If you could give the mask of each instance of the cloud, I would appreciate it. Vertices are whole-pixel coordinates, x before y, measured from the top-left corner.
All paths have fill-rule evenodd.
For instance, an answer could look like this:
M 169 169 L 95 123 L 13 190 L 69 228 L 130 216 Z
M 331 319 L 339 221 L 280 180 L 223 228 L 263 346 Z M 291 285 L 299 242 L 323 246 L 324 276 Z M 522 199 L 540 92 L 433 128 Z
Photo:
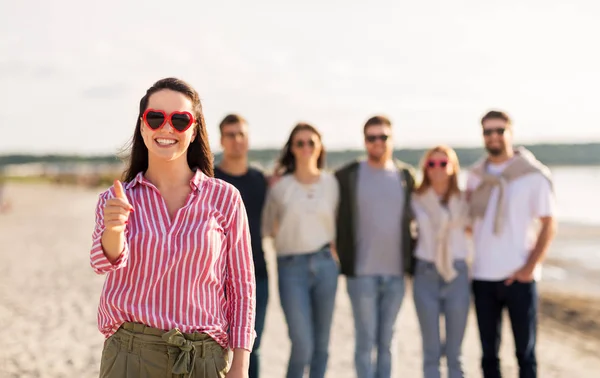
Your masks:
M 0 63 L 0 77 L 4 77 L 14 79 L 30 78 L 39 79 L 44 79 L 60 77 L 63 71 L 59 66 L 52 63 L 47 63 L 37 64 L 28 62 L 18 59 L 11 59 Z

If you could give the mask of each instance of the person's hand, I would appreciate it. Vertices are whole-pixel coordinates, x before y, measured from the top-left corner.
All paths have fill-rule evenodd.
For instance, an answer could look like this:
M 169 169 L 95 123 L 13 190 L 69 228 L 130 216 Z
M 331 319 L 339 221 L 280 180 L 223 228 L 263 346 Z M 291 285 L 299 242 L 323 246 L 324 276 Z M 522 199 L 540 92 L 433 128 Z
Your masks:
M 240 368 L 232 367 L 226 375 L 226 378 L 248 378 L 249 374 L 247 369 L 245 370 Z
M 126 196 L 122 185 L 119 180 L 115 180 L 114 183 L 115 197 L 107 200 L 104 209 L 104 218 L 105 230 L 116 233 L 120 233 L 124 231 L 126 227 L 130 213 L 134 211 Z
M 240 348 L 233 348 L 233 358 L 231 362 L 230 368 L 227 374 L 226 373 L 226 378 L 249 378 L 249 369 L 250 351 Z
M 247 378 L 250 376 L 249 375 L 248 371 L 245 371 L 241 369 L 236 369 L 232 368 L 226 375 L 226 378 Z
M 332 241 L 330 244 L 330 249 L 333 259 L 339 264 L 340 262 L 339 257 L 335 243 L 335 242 Z
M 505 283 L 508 287 L 510 285 L 514 282 L 517 281 L 523 283 L 529 283 L 533 281 L 534 280 L 533 273 L 533 269 L 527 266 L 525 266 L 517 271 L 506 280 Z

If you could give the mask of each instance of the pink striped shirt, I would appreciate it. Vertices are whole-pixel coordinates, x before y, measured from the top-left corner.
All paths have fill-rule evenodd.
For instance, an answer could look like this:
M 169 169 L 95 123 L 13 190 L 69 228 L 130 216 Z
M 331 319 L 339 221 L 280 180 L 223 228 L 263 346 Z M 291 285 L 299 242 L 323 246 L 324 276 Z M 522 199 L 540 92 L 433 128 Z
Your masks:
M 224 347 L 251 349 L 254 341 L 255 288 L 253 260 L 246 211 L 238 191 L 229 183 L 208 177 L 198 170 L 190 183 L 192 190 L 185 205 L 170 219 L 163 199 L 157 188 L 140 174 L 132 181 L 124 185 L 125 192 L 135 211 L 130 216 L 126 231 L 126 244 L 123 252 L 114 265 L 108 261 L 101 245 L 101 237 L 104 230 L 103 211 L 106 201 L 115 195 L 112 187 L 100 195 L 96 211 L 96 222 L 91 250 L 91 265 L 97 274 L 107 274 L 98 309 L 98 328 L 107 338 L 116 332 L 123 322 L 137 322 L 163 330 L 177 328 L 186 333 L 203 332 L 208 334 Z

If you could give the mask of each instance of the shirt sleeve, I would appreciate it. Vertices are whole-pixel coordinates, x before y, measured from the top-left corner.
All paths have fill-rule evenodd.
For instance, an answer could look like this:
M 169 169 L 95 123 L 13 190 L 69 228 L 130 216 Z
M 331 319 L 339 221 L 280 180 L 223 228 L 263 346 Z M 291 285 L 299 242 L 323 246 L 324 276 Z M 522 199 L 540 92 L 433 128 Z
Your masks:
M 274 237 L 276 231 L 275 229 L 279 216 L 278 202 L 276 196 L 275 190 L 276 186 L 272 186 L 274 187 L 269 188 L 267 192 L 264 210 L 263 211 L 261 228 L 263 237 Z
M 556 216 L 556 204 L 555 197 L 551 183 L 549 179 L 540 174 L 538 180 L 538 184 L 532 192 L 532 215 L 536 218 Z
M 103 210 L 106 204 L 107 200 L 113 196 L 111 190 L 107 190 L 99 196 L 95 213 L 95 227 L 92 234 L 92 243 L 90 255 L 90 265 L 97 274 L 104 274 L 127 266 L 129 252 L 129 248 L 127 240 L 128 229 L 125 230 L 125 243 L 124 248 L 119 258 L 113 263 L 109 261 L 104 252 L 101 242 L 102 235 L 105 229 Z
M 330 196 L 332 203 L 332 207 L 334 211 L 333 214 L 333 232 L 334 232 L 332 241 L 335 241 L 337 236 L 336 221 L 338 214 L 339 205 L 340 199 L 340 193 L 339 182 L 335 176 L 332 175 L 329 177 L 330 181 L 329 190 L 331 191 Z
M 255 277 L 250 234 L 246 210 L 241 198 L 238 193 L 230 220 L 225 230 L 227 241 L 227 272 L 225 285 L 228 302 L 229 336 L 229 342 L 232 349 L 241 348 L 251 352 L 255 337 L 254 327 L 255 321 Z
M 340 198 L 340 189 L 338 180 L 333 176 L 331 178 L 332 184 L 333 196 L 336 210 L 339 206 Z

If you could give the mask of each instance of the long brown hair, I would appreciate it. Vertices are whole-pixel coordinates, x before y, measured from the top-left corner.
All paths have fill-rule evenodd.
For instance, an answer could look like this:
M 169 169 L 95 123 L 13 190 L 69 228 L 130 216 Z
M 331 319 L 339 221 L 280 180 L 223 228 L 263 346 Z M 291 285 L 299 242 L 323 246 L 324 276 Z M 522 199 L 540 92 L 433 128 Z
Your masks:
M 123 174 L 123 181 L 128 182 L 133 180 L 139 172 L 145 172 L 148 167 L 148 149 L 145 144 L 141 132 L 141 119 L 144 112 L 147 108 L 150 96 L 158 91 L 166 89 L 181 93 L 191 100 L 193 108 L 193 114 L 196 121 L 194 126 L 196 133 L 196 137 L 190 144 L 187 150 L 187 159 L 188 165 L 192 170 L 198 169 L 208 176 L 213 177 L 213 156 L 209 144 L 207 132 L 200 99 L 196 90 L 183 80 L 172 78 L 166 78 L 158 81 L 151 86 L 140 100 L 139 109 L 134 134 L 128 148 L 130 152 L 126 159 L 127 161 L 127 167 Z
M 286 143 L 283 148 L 279 159 L 276 165 L 275 173 L 281 175 L 292 173 L 296 170 L 296 160 L 291 150 L 294 137 L 299 131 L 309 131 L 313 133 L 318 137 L 319 141 L 322 142 L 322 137 L 318 130 L 313 126 L 307 123 L 298 123 L 292 130 Z M 321 144 L 321 151 L 317 160 L 317 168 L 322 169 L 324 165 L 326 153 L 322 143 Z
M 445 154 L 453 168 L 454 173 L 450 176 L 449 181 L 448 189 L 442 198 L 443 203 L 447 203 L 453 195 L 460 195 L 460 189 L 458 183 L 458 178 L 460 171 L 460 164 L 456 152 L 451 147 L 444 145 L 438 145 L 428 150 L 424 155 L 421 161 L 420 165 L 422 172 L 422 180 L 415 190 L 415 193 L 420 195 L 426 192 L 431 187 L 431 183 L 427 174 L 427 161 L 430 159 L 431 155 L 437 152 Z

